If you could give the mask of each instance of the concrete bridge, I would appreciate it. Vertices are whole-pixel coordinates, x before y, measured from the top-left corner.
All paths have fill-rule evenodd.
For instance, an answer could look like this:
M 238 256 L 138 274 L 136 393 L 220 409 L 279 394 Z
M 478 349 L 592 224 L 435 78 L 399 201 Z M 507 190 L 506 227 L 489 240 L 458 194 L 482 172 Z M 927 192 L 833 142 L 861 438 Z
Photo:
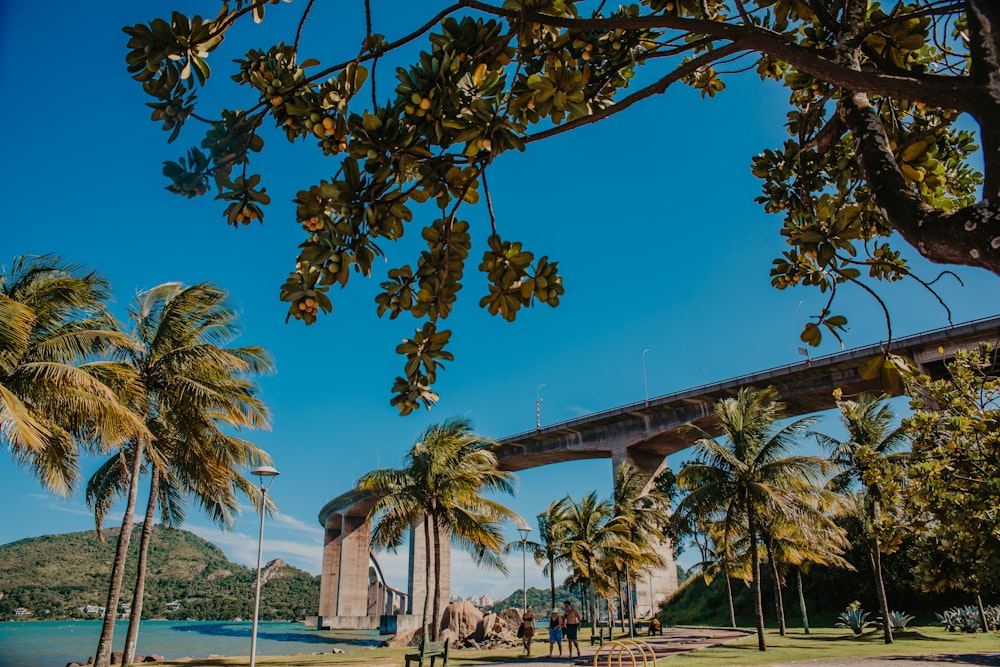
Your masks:
M 568 461 L 599 458 L 610 458 L 614 469 L 626 460 L 645 472 L 655 473 L 665 466 L 665 457 L 691 445 L 691 441 L 677 432 L 680 426 L 691 423 L 714 435 L 718 433 L 711 418 L 716 401 L 735 395 L 742 388 L 775 386 L 787 407 L 786 416 L 793 417 L 835 408 L 834 389 L 840 388 L 845 396 L 884 392 L 879 382 L 862 379 L 859 369 L 865 361 L 883 353 L 883 344 L 876 344 L 662 396 L 567 421 L 501 439 L 497 452 L 502 470 L 515 471 Z M 352 614 L 362 609 L 359 592 L 350 593 L 358 584 L 345 585 L 343 577 L 360 577 L 358 565 L 343 566 L 345 549 L 352 550 L 354 561 L 367 563 L 370 529 L 366 517 L 374 498 L 353 490 L 328 503 L 320 514 L 320 522 L 326 530 L 320 611 L 322 617 Z M 923 372 L 938 378 L 945 374 L 945 362 L 952 358 L 956 349 L 972 347 L 984 341 L 1000 347 L 1000 315 L 895 340 L 892 345 L 893 353 L 912 359 Z M 648 613 L 678 587 L 671 545 L 663 544 L 661 552 L 667 564 L 661 570 L 644 576 L 637 586 L 637 609 L 640 616 Z M 427 586 L 423 580 L 423 530 L 411 531 L 409 607 L 420 611 Z M 442 556 L 442 572 L 449 572 L 450 556 Z M 443 576 L 446 592 L 449 574 Z

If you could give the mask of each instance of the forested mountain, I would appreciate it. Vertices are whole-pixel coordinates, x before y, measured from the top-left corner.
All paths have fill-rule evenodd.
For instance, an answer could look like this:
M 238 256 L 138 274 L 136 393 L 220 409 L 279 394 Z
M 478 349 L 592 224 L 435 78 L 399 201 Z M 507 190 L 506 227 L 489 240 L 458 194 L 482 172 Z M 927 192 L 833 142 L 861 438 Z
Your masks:
M 0 546 L 0 620 L 10 620 L 19 606 L 29 610 L 39 619 L 92 618 L 81 610 L 88 605 L 104 606 L 118 528 L 105 530 L 103 544 L 93 531 L 30 538 Z M 217 546 L 187 531 L 156 526 L 150 544 L 143 617 L 156 618 L 213 620 L 246 619 L 252 617 L 254 569 L 230 562 Z M 263 585 L 260 615 L 263 620 L 298 619 L 317 612 L 320 578 L 284 564 Z M 135 551 L 139 540 L 132 540 L 122 599 L 128 603 L 135 580 Z M 176 611 L 167 611 L 167 602 L 181 602 Z

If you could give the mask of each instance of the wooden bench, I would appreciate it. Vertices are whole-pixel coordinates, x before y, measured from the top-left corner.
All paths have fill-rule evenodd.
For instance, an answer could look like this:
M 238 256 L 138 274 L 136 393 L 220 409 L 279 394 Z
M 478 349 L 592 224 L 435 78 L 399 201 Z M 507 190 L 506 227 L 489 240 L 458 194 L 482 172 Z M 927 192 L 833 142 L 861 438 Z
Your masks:
M 612 629 L 609 625 L 608 627 L 598 626 L 596 633 L 592 634 L 590 638 L 590 645 L 598 644 L 602 645 L 606 641 L 610 642 L 612 638 Z
M 443 665 L 447 665 L 448 659 L 448 642 L 427 642 L 421 641 L 418 652 L 405 655 L 405 666 L 409 667 L 411 661 L 416 661 L 420 667 L 423 667 L 425 657 L 430 659 L 430 666 L 434 666 L 436 657 L 441 656 Z

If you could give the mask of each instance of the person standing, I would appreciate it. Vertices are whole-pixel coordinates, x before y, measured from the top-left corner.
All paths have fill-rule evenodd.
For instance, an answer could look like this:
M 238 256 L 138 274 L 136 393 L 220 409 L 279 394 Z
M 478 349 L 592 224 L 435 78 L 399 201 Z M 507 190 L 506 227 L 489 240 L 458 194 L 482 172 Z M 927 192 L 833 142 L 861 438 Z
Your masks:
M 562 657 L 563 620 L 557 609 L 552 609 L 549 619 L 549 657 L 552 656 L 553 646 L 555 643 L 558 647 L 558 656 Z
M 573 647 L 576 646 L 577 657 L 580 657 L 580 648 L 577 639 L 578 631 L 581 620 L 580 614 L 573 607 L 569 601 L 564 601 L 564 611 L 563 620 L 568 649 L 569 657 L 573 657 Z
M 535 628 L 535 618 L 533 614 L 531 605 L 527 605 L 522 618 L 522 639 L 525 655 L 531 656 L 531 643 Z

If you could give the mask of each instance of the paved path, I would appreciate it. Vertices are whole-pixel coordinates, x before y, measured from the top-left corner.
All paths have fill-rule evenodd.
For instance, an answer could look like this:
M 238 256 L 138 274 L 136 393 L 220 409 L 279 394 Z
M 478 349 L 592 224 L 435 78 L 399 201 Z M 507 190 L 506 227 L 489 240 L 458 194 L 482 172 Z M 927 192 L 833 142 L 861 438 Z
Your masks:
M 774 663 L 768 667 L 1000 667 L 1000 652 L 988 653 L 956 653 L 924 655 L 835 658 L 822 659 L 792 663 Z M 659 659 L 675 654 L 726 643 L 748 636 L 752 632 L 720 628 L 677 628 L 664 628 L 663 636 L 650 637 L 643 635 L 636 636 L 651 646 Z M 565 667 L 577 665 L 592 665 L 598 646 L 590 647 L 588 642 L 581 643 L 582 658 L 569 658 L 547 657 L 548 642 L 535 642 L 533 646 L 534 656 L 502 661 L 504 665 L 530 665 L 534 667 Z M 606 649 L 602 654 L 600 665 L 606 664 L 604 658 L 608 654 Z
M 752 633 L 735 629 L 715 628 L 695 628 L 673 627 L 664 629 L 662 636 L 649 636 L 639 633 L 636 638 L 650 645 L 659 659 L 675 654 L 709 646 L 713 646 L 742 638 Z M 598 646 L 590 646 L 589 640 L 581 642 L 581 658 L 568 658 L 568 652 L 562 659 L 556 656 L 548 657 L 548 642 L 533 642 L 533 656 L 502 661 L 504 665 L 530 665 L 534 667 L 566 667 L 572 665 L 592 665 L 595 653 L 599 650 Z M 602 653 L 602 661 L 608 652 L 606 648 Z M 564 650 L 568 647 L 564 639 Z

